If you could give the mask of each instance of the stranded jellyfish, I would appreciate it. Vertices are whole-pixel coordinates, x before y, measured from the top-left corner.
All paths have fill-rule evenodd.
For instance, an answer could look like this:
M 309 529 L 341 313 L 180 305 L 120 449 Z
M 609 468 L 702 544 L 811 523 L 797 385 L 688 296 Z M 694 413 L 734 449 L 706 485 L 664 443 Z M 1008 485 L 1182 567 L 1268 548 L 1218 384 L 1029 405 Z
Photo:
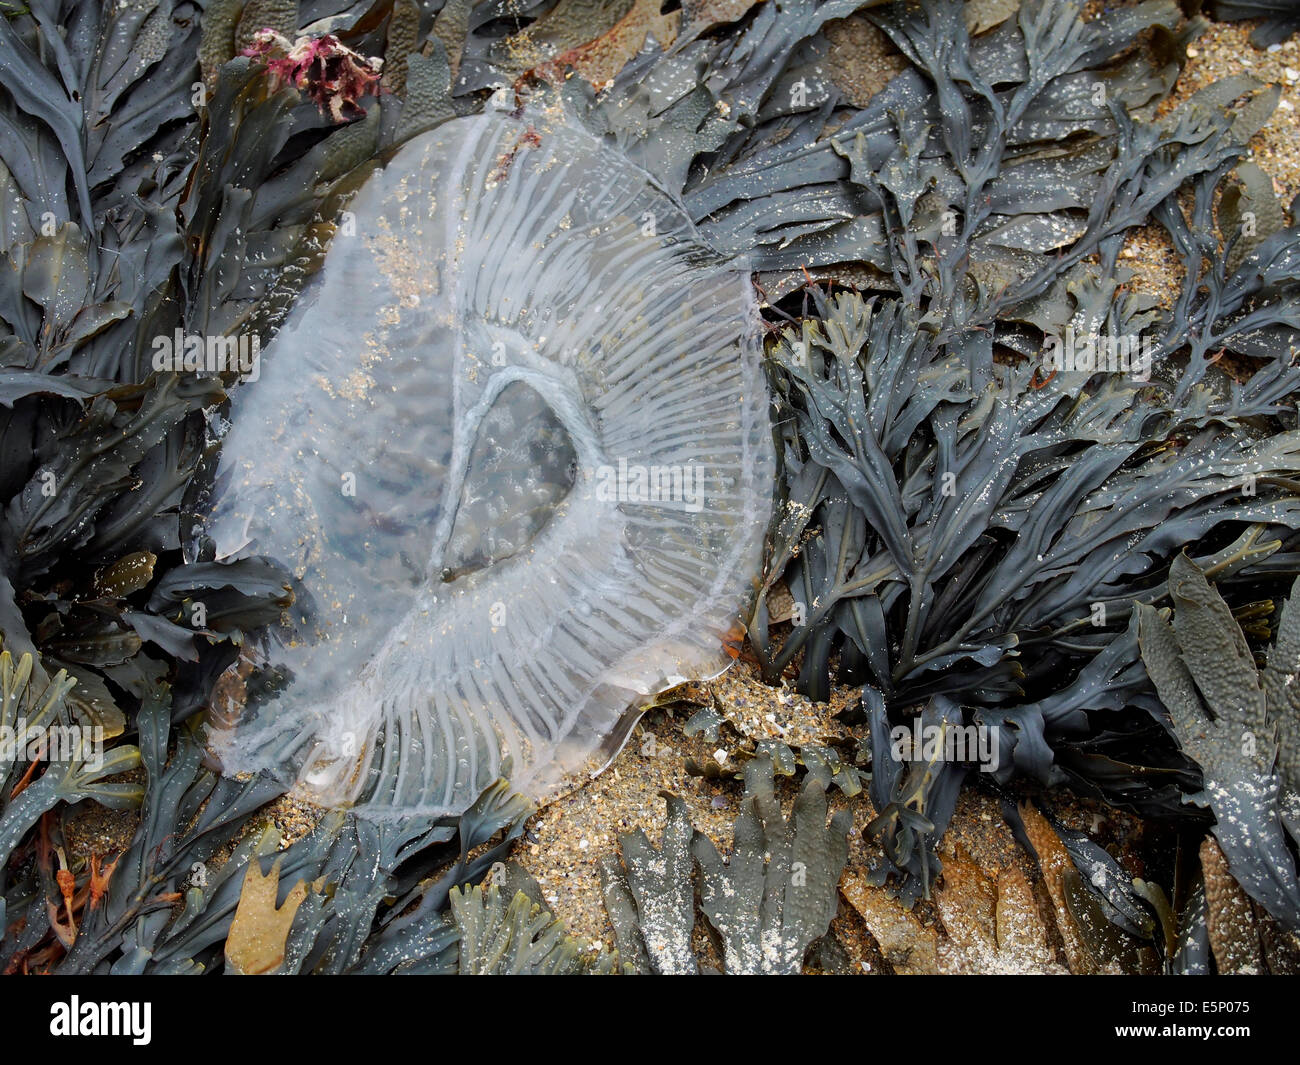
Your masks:
M 355 224 L 336 235 L 318 274 L 264 354 L 258 378 L 234 389 L 205 522 L 220 559 L 268 554 L 294 575 L 296 603 L 251 652 L 255 665 L 237 723 L 212 739 L 226 772 L 271 769 L 295 778 L 301 792 L 327 805 L 352 804 L 374 818 L 459 812 L 508 765 L 516 788 L 540 797 L 574 771 L 598 769 L 618 751 L 646 698 L 683 680 L 717 673 L 726 664 L 722 636 L 735 625 L 753 585 L 771 505 L 773 459 L 755 301 L 746 269 L 705 246 L 677 201 L 618 152 L 558 113 L 490 111 L 450 121 L 410 142 L 364 185 L 349 206 Z

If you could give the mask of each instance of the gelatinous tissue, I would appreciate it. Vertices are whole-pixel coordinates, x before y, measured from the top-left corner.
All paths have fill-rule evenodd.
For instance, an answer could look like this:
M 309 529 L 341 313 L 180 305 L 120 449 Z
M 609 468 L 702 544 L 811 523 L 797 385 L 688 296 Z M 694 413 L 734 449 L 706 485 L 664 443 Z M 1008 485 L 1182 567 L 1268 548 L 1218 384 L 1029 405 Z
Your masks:
M 326 805 L 352 804 L 374 817 L 458 812 L 509 764 L 515 787 L 541 797 L 577 770 L 599 768 L 622 746 L 638 705 L 665 687 L 724 668 L 722 635 L 733 626 L 753 588 L 772 502 L 773 457 L 757 310 L 747 270 L 704 246 L 680 206 L 643 171 L 561 114 L 493 110 L 450 121 L 406 144 L 349 204 L 356 224 L 336 234 L 321 271 L 263 355 L 259 378 L 233 391 L 206 523 L 220 559 L 263 553 L 286 563 L 297 580 L 295 605 L 252 654 L 258 659 L 237 724 L 211 740 L 227 772 L 270 769 L 295 776 L 301 791 Z

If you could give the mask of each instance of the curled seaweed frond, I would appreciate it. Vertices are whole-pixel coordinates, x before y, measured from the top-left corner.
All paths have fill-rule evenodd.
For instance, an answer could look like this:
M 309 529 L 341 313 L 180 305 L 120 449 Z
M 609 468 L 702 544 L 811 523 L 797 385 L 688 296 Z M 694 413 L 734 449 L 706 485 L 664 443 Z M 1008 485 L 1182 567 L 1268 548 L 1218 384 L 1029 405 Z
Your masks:
M 465 890 L 453 889 L 450 896 L 451 912 L 459 937 L 458 974 L 463 975 L 608 975 L 618 971 L 618 955 L 599 950 L 591 951 L 586 943 L 568 935 L 563 924 L 521 889 L 509 897 L 494 883 L 485 890 L 478 885 Z
M 840 810 L 827 819 L 826 779 L 812 774 L 806 778 L 788 819 L 775 796 L 772 762 L 762 755 L 745 766 L 745 793 L 729 858 L 724 861 L 713 842 L 693 829 L 684 803 L 667 795 L 669 815 L 660 848 L 652 846 L 642 831 L 621 838 L 621 863 L 611 858 L 602 867 L 606 903 L 622 954 L 639 972 L 694 973 L 701 966 L 691 941 L 695 926 L 695 872 L 699 876 L 700 907 L 719 942 L 725 971 L 731 974 L 799 974 L 811 945 L 826 934 L 837 909 L 837 886 L 848 857 L 849 812 Z
M 1266 685 L 1243 634 L 1225 600 L 1192 561 L 1180 553 L 1170 567 L 1169 590 L 1173 605 L 1173 626 L 1155 607 L 1139 606 L 1139 639 L 1144 663 L 1169 714 L 1169 726 L 1182 747 L 1201 769 L 1204 787 L 1187 800 L 1210 808 L 1216 820 L 1211 830 L 1233 874 L 1246 892 L 1289 928 L 1300 928 L 1300 883 L 1282 815 L 1283 776 L 1279 773 L 1278 720 L 1294 717 L 1294 705 L 1288 690 L 1298 674 L 1274 667 Z M 1294 788 L 1294 749 L 1286 757 L 1288 788 Z M 1294 636 L 1294 620 L 1286 628 L 1287 647 Z M 1288 720 L 1288 737 L 1294 734 L 1293 723 Z

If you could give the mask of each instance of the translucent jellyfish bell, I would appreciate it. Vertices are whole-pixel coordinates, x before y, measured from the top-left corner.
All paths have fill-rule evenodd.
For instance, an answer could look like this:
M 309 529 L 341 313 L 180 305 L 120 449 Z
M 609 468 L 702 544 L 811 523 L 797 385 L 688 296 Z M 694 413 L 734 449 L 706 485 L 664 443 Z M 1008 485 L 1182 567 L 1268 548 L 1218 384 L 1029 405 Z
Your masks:
M 701 242 L 681 207 L 645 173 L 561 114 L 489 112 L 443 124 L 405 146 L 353 199 L 355 234 L 337 234 L 320 273 L 264 354 L 259 378 L 235 389 L 206 527 L 221 557 L 263 553 L 286 562 L 299 582 L 296 605 L 265 642 L 239 723 L 212 741 L 227 772 L 271 768 L 296 776 L 302 790 L 325 805 L 354 803 L 375 817 L 458 812 L 511 761 L 514 786 L 541 797 L 574 770 L 597 768 L 615 754 L 646 698 L 684 679 L 717 673 L 726 663 L 720 638 L 734 625 L 753 586 L 772 503 L 773 456 L 754 296 L 744 265 L 722 259 Z

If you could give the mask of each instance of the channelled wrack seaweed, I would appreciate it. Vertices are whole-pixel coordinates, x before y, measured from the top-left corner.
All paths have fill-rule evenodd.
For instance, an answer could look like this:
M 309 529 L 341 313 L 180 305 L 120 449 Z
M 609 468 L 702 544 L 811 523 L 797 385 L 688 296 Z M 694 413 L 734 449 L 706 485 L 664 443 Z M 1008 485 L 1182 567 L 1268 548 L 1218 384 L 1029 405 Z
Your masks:
M 919 712 L 929 725 L 978 724 L 1000 732 L 998 780 L 1025 774 L 1047 784 L 1070 783 L 1151 816 L 1178 816 L 1205 762 L 1173 740 L 1138 653 L 1137 610 L 1166 603 L 1169 560 L 1183 547 L 1241 605 L 1296 569 L 1296 327 L 1300 322 L 1300 230 L 1287 226 L 1266 177 L 1243 157 L 1246 141 L 1272 109 L 1276 90 L 1243 78 L 1211 86 L 1164 114 L 1151 110 L 1167 74 L 1125 49 L 1136 23 L 1154 25 L 1172 47 L 1170 12 L 1152 4 L 1086 24 L 1060 19 L 1065 5 L 1022 5 L 1018 17 L 971 41 L 955 4 L 884 9 L 875 18 L 916 66 L 830 138 L 886 235 L 878 293 L 811 291 L 816 313 L 783 329 L 772 350 L 773 379 L 792 413 L 784 428 L 786 509 L 773 534 L 768 586 L 784 575 L 804 622 L 776 647 L 761 601 L 751 630 L 773 680 L 801 654 L 800 685 L 824 698 L 833 672 L 862 684 L 874 741 L 901 715 Z M 909 899 L 926 892 L 941 866 L 934 851 L 969 765 L 947 761 L 898 765 L 883 739 L 873 747 L 872 795 L 887 862 L 881 869 Z M 1153 220 L 1166 230 L 1185 267 L 1181 290 L 1168 310 L 1135 292 L 1118 256 L 1127 232 Z M 1047 337 L 1138 337 L 1150 363 L 1046 365 Z M 1294 857 L 1284 844 L 1271 851 L 1284 887 L 1268 909 L 1294 924 Z M 1235 376 L 1217 365 L 1226 352 L 1240 356 Z M 1087 86 L 1103 87 L 1087 104 L 1074 106 Z M 1251 825 L 1218 828 L 1250 836 Z
M 462 815 L 374 823 L 338 811 L 285 847 L 267 809 L 284 788 L 267 774 L 227 779 L 203 765 L 202 718 L 245 643 L 295 604 L 293 575 L 271 557 L 218 562 L 203 539 L 196 488 L 220 462 L 213 426 L 236 376 L 155 367 L 156 337 L 275 337 L 346 221 L 348 200 L 400 146 L 451 118 L 478 113 L 494 89 L 564 110 L 673 196 L 713 251 L 743 256 L 767 302 L 769 375 L 777 403 L 781 502 L 749 634 L 770 681 L 796 669 L 803 691 L 824 698 L 835 676 L 862 687 L 881 866 L 873 873 L 908 901 L 927 894 L 944 867 L 935 851 L 970 767 L 945 760 L 898 761 L 887 743 L 887 725 L 984 726 L 999 734 L 998 787 L 1017 777 L 1072 786 L 1145 814 L 1213 828 L 1201 852 L 1205 887 L 1175 916 L 1157 886 L 1127 880 L 1096 847 L 1025 812 L 1022 827 L 1066 906 L 1143 937 L 1159 914 L 1169 968 L 1203 972 L 1211 946 L 1204 928 L 1243 910 L 1231 880 L 1278 920 L 1295 924 L 1295 607 L 1276 609 L 1300 568 L 1295 346 L 1300 322 L 1300 235 L 1244 146 L 1272 112 L 1277 90 L 1243 77 L 1209 86 L 1175 109 L 1164 105 L 1201 21 L 1160 0 L 1080 18 L 1078 2 L 865 4 L 860 1 L 600 6 L 594 22 L 558 4 L 378 2 L 336 13 L 321 3 L 36 0 L 0 10 L 0 498 L 0 715 L 32 737 L 54 723 L 100 728 L 108 751 L 31 752 L 0 767 L 0 965 L 13 972 L 697 971 L 696 931 L 706 927 L 728 972 L 798 971 L 834 917 L 848 823 L 826 809 L 827 774 L 814 756 L 789 818 L 778 808 L 768 760 L 754 759 L 728 863 L 673 799 L 661 847 L 634 834 L 604 869 L 618 956 L 571 941 L 506 855 L 530 808 L 498 780 Z M 861 10 L 890 36 L 907 65 L 865 108 L 847 105 L 825 73 L 823 25 Z M 1127 235 L 1152 223 L 1166 231 L 1185 275 L 1169 308 L 1141 295 L 1119 256 Z M 71 816 L 85 803 L 139 810 L 125 850 L 82 859 L 66 846 Z M 1052 341 L 1135 336 L 1124 368 L 1044 361 Z M 1261 42 L 1293 29 L 1285 4 L 1208 4 L 1215 17 L 1269 15 Z M 798 624 L 778 630 L 768 607 L 778 583 L 794 597 Z M 1227 660 L 1251 697 L 1225 698 L 1217 674 Z M 1251 655 L 1276 630 L 1262 670 Z M 1216 940 L 1220 970 L 1236 956 Z

